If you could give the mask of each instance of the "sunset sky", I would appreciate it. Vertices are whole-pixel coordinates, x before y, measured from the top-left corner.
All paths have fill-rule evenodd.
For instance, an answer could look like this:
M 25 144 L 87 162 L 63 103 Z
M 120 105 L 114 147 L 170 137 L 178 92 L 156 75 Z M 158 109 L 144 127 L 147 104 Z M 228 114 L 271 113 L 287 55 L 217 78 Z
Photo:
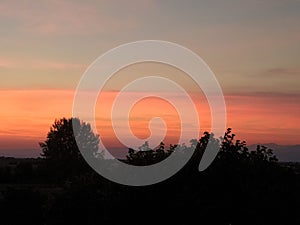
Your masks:
M 51 125 L 56 118 L 71 117 L 74 93 L 80 79 L 87 67 L 99 56 L 118 45 L 145 39 L 170 41 L 189 48 L 205 60 L 216 76 L 224 93 L 227 107 L 227 127 L 231 127 L 240 139 L 246 140 L 248 144 L 259 143 L 300 144 L 300 12 L 300 0 L 213 1 L 173 1 L 138 0 L 126 1 L 67 1 L 63 0 L 51 1 L 0 1 L 0 123 L 0 155 L 27 156 L 37 156 L 40 152 L 38 142 L 44 141 Z M 107 85 L 103 94 L 105 100 L 97 104 L 96 118 L 103 118 L 98 124 L 108 145 L 116 144 L 114 138 L 109 135 L 109 125 L 103 124 L 106 105 L 110 105 L 116 92 L 126 85 L 127 77 L 146 73 L 150 75 L 159 71 L 166 76 L 180 77 L 177 70 L 157 65 L 144 64 L 125 70 L 111 85 Z M 171 136 L 176 134 L 178 127 L 176 115 L 171 106 L 158 99 L 150 101 L 146 99 L 131 112 L 135 117 L 133 125 L 134 133 L 141 138 L 147 138 L 149 131 L 146 127 L 151 116 L 160 116 L 159 107 L 169 112 L 165 120 Z M 198 103 L 199 119 L 204 121 L 202 129 L 209 129 L 209 110 L 199 90 L 195 90 L 192 82 L 182 82 L 182 86 L 194 95 L 194 100 Z M 142 109 L 150 104 L 154 104 L 153 110 L 147 109 L 147 115 Z

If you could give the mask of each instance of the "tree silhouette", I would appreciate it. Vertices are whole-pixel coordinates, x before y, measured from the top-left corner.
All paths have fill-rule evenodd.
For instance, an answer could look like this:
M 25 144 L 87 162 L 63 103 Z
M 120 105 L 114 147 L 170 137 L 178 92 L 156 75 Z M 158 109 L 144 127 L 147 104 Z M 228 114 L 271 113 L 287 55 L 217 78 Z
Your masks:
M 162 141 L 156 148 L 152 149 L 149 147 L 149 143 L 146 141 L 143 145 L 138 148 L 138 151 L 131 148 L 128 149 L 128 154 L 127 154 L 125 162 L 133 165 L 142 166 L 154 164 L 159 162 L 165 159 L 169 156 L 174 152 L 176 152 L 178 157 L 183 154 L 184 154 L 188 151 L 195 151 L 192 157 L 191 161 L 195 164 L 199 164 L 206 147 L 211 135 L 213 138 L 213 134 L 209 134 L 208 132 L 204 132 L 203 136 L 199 140 L 195 139 L 190 140 L 190 146 L 188 146 L 183 143 L 182 145 L 176 144 L 170 144 L 168 149 Z
M 97 155 L 99 140 L 98 136 L 94 134 L 89 124 L 82 122 L 76 118 L 61 118 L 63 119 L 56 120 L 50 129 L 50 132 L 48 133 L 46 141 L 39 143 L 42 150 L 41 156 L 45 159 L 47 168 L 48 167 L 59 177 L 63 177 L 70 176 L 82 173 L 86 171 L 88 167 L 84 160 L 78 147 L 78 144 L 83 151 L 85 151 L 85 155 L 89 155 L 92 157 L 96 157 Z M 73 131 L 73 126 L 75 128 Z M 73 132 L 76 130 L 76 133 Z
M 190 140 L 190 146 L 181 145 L 170 145 L 167 150 L 163 142 L 155 149 L 149 148 L 148 142 L 139 147 L 139 151 L 129 148 L 126 162 L 135 165 L 147 165 L 154 164 L 165 159 L 172 153 L 175 151 L 179 152 L 183 154 L 187 151 L 194 151 L 193 155 L 189 161 L 186 167 L 189 167 L 189 171 L 196 170 L 205 151 L 209 142 L 214 142 L 212 143 L 220 149 L 214 163 L 218 167 L 230 168 L 234 169 L 243 168 L 248 168 L 249 166 L 258 165 L 265 167 L 271 165 L 278 161 L 277 157 L 274 155 L 272 150 L 267 148 L 268 147 L 258 145 L 256 150 L 250 152 L 245 141 L 235 140 L 236 135 L 232 133 L 232 129 L 228 128 L 223 137 L 215 138 L 213 133 L 205 132 L 199 140 L 195 139 Z
M 88 124 L 81 122 L 77 119 L 63 119 L 55 121 L 51 128 L 46 141 L 41 144 L 43 151 L 43 161 L 6 159 L 11 164 L 2 164 L 6 167 L 0 168 L 0 210 L 3 215 L 1 219 L 2 224 L 94 224 L 121 224 L 130 222 L 130 224 L 155 223 L 194 224 L 196 220 L 207 221 L 212 224 L 299 224 L 300 191 L 300 174 L 287 164 L 277 161 L 271 150 L 263 146 L 258 146 L 256 150 L 250 152 L 245 141 L 236 140 L 236 137 L 229 128 L 223 137 L 215 138 L 212 133 L 204 132 L 200 139 L 192 139 L 189 145 L 173 145 L 167 146 L 162 143 L 152 150 L 147 143 L 136 150 L 130 148 L 125 162 L 139 166 L 152 164 L 164 159 L 171 154 L 175 154 L 183 158 L 188 151 L 193 151 L 193 155 L 185 166 L 178 173 L 166 180 L 157 184 L 143 187 L 133 187 L 117 184 L 103 178 L 96 173 L 82 173 L 87 168 L 75 142 L 76 135 L 81 135 L 79 146 L 92 155 L 96 154 L 98 148 L 92 148 L 90 140 L 94 140 L 97 147 L 97 137 L 93 134 Z M 219 153 L 213 162 L 205 171 L 199 172 L 198 167 L 204 151 L 208 151 L 207 144 L 211 141 L 219 146 Z M 46 176 L 39 172 L 39 167 L 34 166 L 42 164 L 50 173 Z M 46 179 L 51 176 L 55 176 L 66 182 L 50 182 Z M 31 175 L 33 179 L 37 171 L 41 174 L 40 178 L 28 181 Z M 80 132 L 73 132 L 72 127 L 75 124 Z M 69 177 L 72 173 L 79 176 Z M 26 163 L 33 163 L 32 168 Z M 294 165 L 299 169 L 299 163 Z
M 278 161 L 277 157 L 274 155 L 272 150 L 267 148 L 268 147 L 258 145 L 256 150 L 250 152 L 248 148 L 247 149 L 246 141 L 236 140 L 235 139 L 236 134 L 233 134 L 231 128 L 228 128 L 223 138 L 221 138 L 221 147 L 217 158 L 227 163 L 239 162 L 240 163 L 260 163 L 271 164 Z

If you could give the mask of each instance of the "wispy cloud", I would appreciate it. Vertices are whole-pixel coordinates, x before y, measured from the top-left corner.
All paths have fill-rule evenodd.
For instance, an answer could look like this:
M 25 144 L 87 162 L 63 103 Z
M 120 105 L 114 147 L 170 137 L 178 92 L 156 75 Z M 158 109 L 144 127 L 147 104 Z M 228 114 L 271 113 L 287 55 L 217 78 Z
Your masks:
M 295 144 L 299 142 L 299 119 L 300 107 L 298 102 L 300 95 L 288 95 L 277 93 L 258 93 L 250 94 L 240 95 L 226 95 L 226 99 L 228 118 L 228 126 L 234 129 L 241 139 L 246 139 L 249 143 L 266 142 L 277 142 L 282 144 L 291 143 Z M 16 149 L 22 148 L 25 139 L 29 140 L 33 149 L 38 142 L 43 140 L 55 118 L 59 118 L 64 116 L 71 117 L 72 104 L 74 92 L 65 90 L 31 90 L 25 91 L 7 90 L 5 91 L 0 91 L 0 105 L 4 108 L 0 112 L 1 127 L 0 132 L 0 151 L 3 147 L 2 144 L 4 140 Z M 96 115 L 100 131 L 108 145 L 118 143 L 113 136 L 113 131 L 111 127 L 110 120 L 106 115 L 110 115 L 107 106 L 111 106 L 112 97 L 116 95 L 107 91 L 105 101 L 97 103 Z M 133 115 L 138 119 L 136 123 L 137 134 L 142 130 L 139 128 L 147 128 L 150 117 L 143 117 L 143 110 L 140 114 Z M 201 123 L 201 127 L 206 127 L 205 121 L 209 119 L 203 111 L 200 115 Z M 168 114 L 169 110 L 164 110 L 165 120 L 173 121 L 175 117 Z M 171 134 L 174 130 L 174 123 L 170 123 Z M 157 111 L 163 107 L 157 107 Z M 141 109 L 145 107 L 141 105 Z
M 13 64 L 12 60 L 9 60 L 4 58 L 0 58 L 0 68 L 10 68 L 14 65 Z
M 46 69 L 63 70 L 68 70 L 81 69 L 86 68 L 89 66 L 86 64 L 70 63 L 64 62 L 41 60 L 33 60 L 32 62 L 35 68 Z
M 76 63 L 53 60 L 43 59 L 26 58 L 28 59 L 20 58 L 1 58 L 0 56 L 0 68 L 9 69 L 24 69 L 29 68 L 35 70 L 33 69 L 56 70 L 75 70 L 87 68 L 89 66 L 86 64 Z
M 81 1 L 54 0 L 46 1 L 28 1 L 5 1 L 0 4 L 0 18 L 4 18 L 11 22 L 21 30 L 32 33 L 46 35 L 82 34 L 103 33 L 132 29 L 137 26 L 138 21 L 134 19 L 129 14 L 125 15 L 117 15 L 113 13 L 118 13 L 117 8 L 128 8 L 128 4 L 124 2 L 116 2 L 108 7 L 108 2 L 102 1 L 95 2 L 91 4 Z M 134 1 L 136 6 L 142 11 L 151 5 L 151 1 Z
M 270 69 L 264 72 L 264 75 L 271 76 L 280 76 L 278 77 L 287 76 L 300 76 L 300 68 L 274 68 Z

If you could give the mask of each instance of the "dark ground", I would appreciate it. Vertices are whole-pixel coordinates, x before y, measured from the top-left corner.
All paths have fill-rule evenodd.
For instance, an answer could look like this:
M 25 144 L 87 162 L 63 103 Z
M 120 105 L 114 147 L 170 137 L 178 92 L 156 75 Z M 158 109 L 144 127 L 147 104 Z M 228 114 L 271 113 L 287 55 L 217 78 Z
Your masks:
M 144 187 L 132 187 L 120 185 L 110 182 L 92 172 L 85 175 L 77 176 L 57 182 L 39 166 L 44 163 L 42 159 L 24 159 L 0 158 L 0 208 L 1 224 L 10 224 L 14 225 L 21 224 L 54 224 L 148 224 L 158 223 L 193 224 L 300 224 L 300 216 L 299 212 L 300 206 L 300 163 L 278 163 L 274 166 L 267 166 L 255 165 L 245 168 L 234 168 L 230 166 L 224 167 L 215 162 L 205 171 L 201 173 L 193 169 L 191 165 L 186 167 L 177 174 L 164 182 L 155 185 Z

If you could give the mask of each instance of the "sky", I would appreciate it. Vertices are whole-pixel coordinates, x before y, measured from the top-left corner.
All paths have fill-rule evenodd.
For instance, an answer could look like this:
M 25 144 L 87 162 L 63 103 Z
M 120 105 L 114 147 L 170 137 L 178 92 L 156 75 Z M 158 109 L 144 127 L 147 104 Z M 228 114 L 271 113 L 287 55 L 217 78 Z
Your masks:
M 198 54 L 209 66 L 218 80 L 225 96 L 227 111 L 227 126 L 233 128 L 239 139 L 246 140 L 249 144 L 258 143 L 300 144 L 300 88 L 300 0 L 292 0 L 214 1 L 176 1 L 135 0 L 129 1 L 68 1 L 64 0 L 50 1 L 0 1 L 0 122 L 0 154 L 19 156 L 37 155 L 41 152 L 38 143 L 44 141 L 51 125 L 56 118 L 71 117 L 74 94 L 81 77 L 92 62 L 107 51 L 122 44 L 140 40 L 165 40 L 184 46 Z M 106 100 L 96 105 L 99 118 L 104 112 L 103 105 L 110 104 L 117 91 L 125 85 L 128 76 L 139 74 L 143 71 L 154 74 L 160 69 L 161 73 L 174 77 L 177 72 L 169 68 L 145 64 L 124 72 L 122 76 L 106 87 L 104 95 Z M 140 106 L 133 110 L 135 135 L 145 139 L 149 134 L 147 127 L 150 117 L 160 113 L 156 110 L 147 110 L 147 115 L 139 109 L 147 106 L 141 102 Z M 176 113 L 171 113 L 173 108 L 157 99 L 147 103 L 162 107 L 173 115 L 165 119 L 168 128 L 177 124 Z M 204 120 L 202 129 L 209 128 L 207 105 L 196 106 L 205 113 L 199 115 L 199 119 Z M 115 139 L 103 131 L 103 121 L 99 121 L 98 126 L 108 144 L 116 143 Z M 192 82 L 180 82 L 190 93 L 195 91 Z M 145 116 L 137 122 L 141 115 Z

